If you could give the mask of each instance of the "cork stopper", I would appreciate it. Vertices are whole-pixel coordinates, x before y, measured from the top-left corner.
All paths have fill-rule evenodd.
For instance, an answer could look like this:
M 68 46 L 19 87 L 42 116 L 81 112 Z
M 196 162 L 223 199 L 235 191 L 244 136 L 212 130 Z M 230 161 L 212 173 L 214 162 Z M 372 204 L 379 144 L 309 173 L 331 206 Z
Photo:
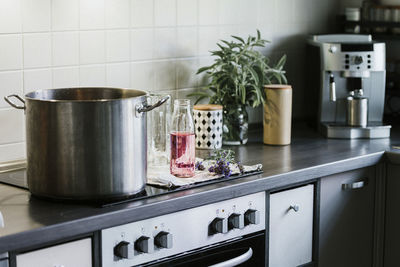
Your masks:
M 279 89 L 292 89 L 291 85 L 279 84 L 271 84 L 269 85 L 264 85 L 264 89 L 274 89 L 272 90 L 276 89 L 274 90 Z
M 223 109 L 223 106 L 222 105 L 212 104 L 201 104 L 197 105 L 194 105 L 193 109 L 196 110 L 204 111 L 221 110 Z

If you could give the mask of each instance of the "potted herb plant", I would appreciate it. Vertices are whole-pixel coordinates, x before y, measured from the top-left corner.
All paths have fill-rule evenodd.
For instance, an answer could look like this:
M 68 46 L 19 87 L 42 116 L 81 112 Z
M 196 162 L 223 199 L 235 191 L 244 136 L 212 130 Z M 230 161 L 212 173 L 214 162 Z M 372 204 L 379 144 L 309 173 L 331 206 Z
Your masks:
M 210 79 L 209 84 L 203 88 L 204 90 L 190 94 L 193 96 L 198 96 L 197 102 L 205 98 L 209 98 L 209 103 L 223 105 L 224 109 L 223 118 L 224 125 L 223 134 L 223 143 L 229 145 L 235 145 L 246 144 L 248 139 L 248 115 L 245 107 L 256 107 L 265 102 L 266 98 L 263 87 L 265 84 L 280 83 L 287 83 L 283 67 L 286 61 L 286 55 L 282 56 L 278 62 L 273 66 L 270 65 L 269 58 L 260 53 L 256 48 L 263 47 L 269 42 L 261 38 L 260 32 L 257 29 L 257 37 L 249 36 L 246 40 L 237 36 L 232 36 L 233 40 L 229 41 L 222 40 L 218 45 L 219 50 L 211 51 L 211 55 L 216 57 L 212 65 L 203 67 L 198 70 L 197 74 L 206 72 Z

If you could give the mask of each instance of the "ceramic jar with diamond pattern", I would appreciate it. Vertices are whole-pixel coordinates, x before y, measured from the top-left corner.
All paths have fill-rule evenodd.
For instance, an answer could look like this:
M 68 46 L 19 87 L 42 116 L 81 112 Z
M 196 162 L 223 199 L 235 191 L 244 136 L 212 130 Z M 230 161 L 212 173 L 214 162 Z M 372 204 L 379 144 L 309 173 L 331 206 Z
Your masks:
M 222 146 L 222 138 L 223 116 L 223 107 L 220 105 L 208 104 L 203 105 L 194 105 L 193 110 L 194 115 L 193 117 L 195 125 L 195 132 L 196 148 L 201 149 L 220 149 Z

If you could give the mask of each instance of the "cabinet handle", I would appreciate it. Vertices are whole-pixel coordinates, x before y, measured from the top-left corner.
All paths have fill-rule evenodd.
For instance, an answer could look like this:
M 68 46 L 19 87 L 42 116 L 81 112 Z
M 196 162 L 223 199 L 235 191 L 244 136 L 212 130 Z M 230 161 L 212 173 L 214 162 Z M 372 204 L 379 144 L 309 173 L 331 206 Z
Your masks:
M 300 211 L 299 210 L 299 205 L 291 205 L 289 208 L 290 211 L 291 209 L 295 211 L 296 212 Z
M 362 180 L 364 181 L 353 182 L 355 183 L 342 184 L 342 189 L 344 190 L 348 190 L 359 189 L 365 187 L 367 184 L 367 180 Z

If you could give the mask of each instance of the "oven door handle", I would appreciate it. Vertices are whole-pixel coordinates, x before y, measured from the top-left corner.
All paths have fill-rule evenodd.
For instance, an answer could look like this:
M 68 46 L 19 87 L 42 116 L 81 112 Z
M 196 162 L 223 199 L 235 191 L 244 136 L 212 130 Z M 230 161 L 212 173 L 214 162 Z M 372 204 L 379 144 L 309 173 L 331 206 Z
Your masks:
M 247 261 L 252 257 L 253 253 L 253 251 L 251 247 L 250 247 L 247 252 L 237 257 L 230 259 L 226 261 L 211 265 L 208 267 L 229 267 L 236 266 L 243 263 Z

